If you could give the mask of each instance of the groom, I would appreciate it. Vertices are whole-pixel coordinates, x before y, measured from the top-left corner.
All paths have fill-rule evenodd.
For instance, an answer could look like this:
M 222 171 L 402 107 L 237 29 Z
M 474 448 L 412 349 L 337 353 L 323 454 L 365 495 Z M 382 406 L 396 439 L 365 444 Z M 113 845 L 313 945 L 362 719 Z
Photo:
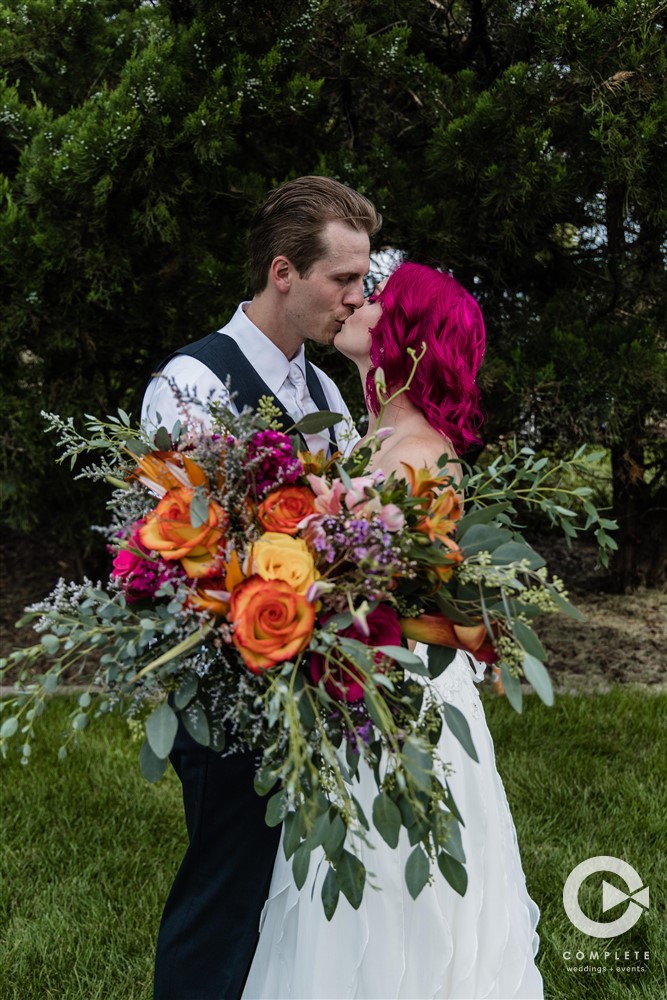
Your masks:
M 330 441 L 319 435 L 305 435 L 310 450 L 336 445 L 342 450 L 349 450 L 356 439 L 347 408 L 333 381 L 304 359 L 305 340 L 330 345 L 344 322 L 363 302 L 362 280 L 369 268 L 370 237 L 380 229 L 381 217 L 368 199 L 333 179 L 308 176 L 295 179 L 274 190 L 253 220 L 249 243 L 251 301 L 241 303 L 229 323 L 220 330 L 175 352 L 147 387 L 142 410 L 143 424 L 170 428 L 182 416 L 173 393 L 174 386 L 204 400 L 215 398 L 230 403 L 225 380 L 231 378 L 232 408 L 255 407 L 261 395 L 275 396 L 278 406 L 295 418 L 322 408 L 342 413 L 345 419 L 335 426 Z M 196 743 L 181 726 L 170 758 L 182 785 L 189 844 L 166 903 L 158 937 L 153 1000 L 236 1000 L 241 994 L 257 942 L 260 914 L 268 893 L 280 831 L 264 824 L 265 801 L 252 788 L 257 757 L 245 752 L 223 757 Z

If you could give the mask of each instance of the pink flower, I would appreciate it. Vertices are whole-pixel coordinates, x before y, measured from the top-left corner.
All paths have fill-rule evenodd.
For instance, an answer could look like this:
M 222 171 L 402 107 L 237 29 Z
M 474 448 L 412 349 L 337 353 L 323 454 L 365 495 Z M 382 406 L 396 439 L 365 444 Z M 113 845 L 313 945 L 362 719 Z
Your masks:
M 342 498 L 345 493 L 345 485 L 338 479 L 334 480 L 330 485 L 324 477 L 319 477 L 310 473 L 307 477 L 309 484 L 316 498 L 314 502 L 315 509 L 320 513 L 334 515 L 338 514 L 342 509 Z
M 373 493 L 377 484 L 384 479 L 384 473 L 380 470 L 376 470 L 369 475 L 351 479 L 351 487 L 347 491 L 345 498 L 346 505 L 350 511 L 355 511 L 360 504 L 364 504 L 369 500 Z
M 405 516 L 397 505 L 391 503 L 382 506 L 380 513 L 380 517 L 387 530 L 391 532 L 396 532 L 401 530 L 405 523 Z

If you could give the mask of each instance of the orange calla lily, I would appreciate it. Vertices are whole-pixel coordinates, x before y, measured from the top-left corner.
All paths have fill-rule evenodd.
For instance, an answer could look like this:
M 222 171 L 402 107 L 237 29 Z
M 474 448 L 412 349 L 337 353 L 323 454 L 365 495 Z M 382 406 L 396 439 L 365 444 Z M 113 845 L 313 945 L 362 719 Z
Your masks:
M 426 614 L 416 618 L 401 618 L 401 632 L 404 637 L 420 642 L 465 650 L 471 653 L 479 660 L 490 663 L 494 662 L 498 656 L 489 637 L 484 624 L 465 626 L 453 622 L 443 615 L 434 615 Z

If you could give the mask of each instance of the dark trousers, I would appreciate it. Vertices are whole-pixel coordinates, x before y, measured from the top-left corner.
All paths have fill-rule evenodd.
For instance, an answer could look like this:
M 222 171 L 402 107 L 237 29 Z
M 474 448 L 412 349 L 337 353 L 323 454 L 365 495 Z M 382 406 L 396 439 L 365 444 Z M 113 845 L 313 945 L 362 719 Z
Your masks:
M 257 757 L 249 752 L 223 757 L 197 744 L 180 725 L 170 759 L 182 783 L 189 844 L 166 903 L 158 936 L 154 983 L 154 1000 L 239 1000 L 257 943 L 259 919 L 269 888 L 281 828 L 269 828 L 264 821 L 266 801 L 252 789 Z

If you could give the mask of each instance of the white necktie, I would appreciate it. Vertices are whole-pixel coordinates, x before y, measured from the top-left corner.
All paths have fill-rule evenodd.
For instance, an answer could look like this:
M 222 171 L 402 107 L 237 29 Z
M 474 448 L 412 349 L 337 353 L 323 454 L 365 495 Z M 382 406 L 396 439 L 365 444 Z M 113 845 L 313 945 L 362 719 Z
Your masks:
M 309 394 L 305 377 L 300 367 L 295 361 L 289 363 L 289 372 L 285 382 L 285 387 L 290 398 L 286 405 L 288 411 L 296 420 L 310 412 L 314 412 L 317 408 Z
M 318 412 L 318 407 L 310 395 L 305 377 L 301 367 L 293 360 L 289 365 L 289 373 L 283 384 L 282 401 L 291 416 L 297 421 L 308 413 Z M 316 452 L 321 449 L 329 451 L 329 438 L 326 431 L 321 434 L 304 434 L 309 450 Z

